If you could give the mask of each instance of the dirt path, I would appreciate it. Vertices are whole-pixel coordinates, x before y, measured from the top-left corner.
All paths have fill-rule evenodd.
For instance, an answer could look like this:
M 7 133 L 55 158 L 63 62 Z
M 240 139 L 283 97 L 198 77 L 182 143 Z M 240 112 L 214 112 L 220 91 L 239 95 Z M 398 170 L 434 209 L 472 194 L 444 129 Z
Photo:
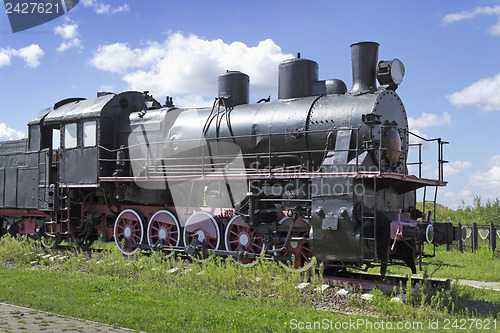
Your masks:
M 456 282 L 461 285 L 465 285 L 480 289 L 490 289 L 496 291 L 500 291 L 500 282 L 487 282 L 468 280 L 457 280 Z

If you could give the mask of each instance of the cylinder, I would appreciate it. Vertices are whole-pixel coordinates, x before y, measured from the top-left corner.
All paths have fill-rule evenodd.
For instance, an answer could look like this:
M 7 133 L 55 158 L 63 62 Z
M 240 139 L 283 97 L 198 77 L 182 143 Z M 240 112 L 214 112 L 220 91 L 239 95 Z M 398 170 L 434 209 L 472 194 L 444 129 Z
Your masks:
M 226 106 L 231 107 L 243 104 L 249 104 L 249 76 L 239 71 L 227 71 L 226 73 L 222 74 L 218 77 L 218 97 L 225 99 Z
M 365 93 L 376 90 L 376 72 L 378 57 L 378 50 L 379 44 L 374 42 L 359 42 L 351 45 L 352 72 L 353 78 L 353 85 L 350 93 L 356 95 Z
M 283 99 L 296 98 L 310 96 L 312 95 L 312 88 L 314 82 L 318 81 L 318 64 L 311 60 L 298 58 L 283 61 L 279 66 L 279 79 L 278 98 Z

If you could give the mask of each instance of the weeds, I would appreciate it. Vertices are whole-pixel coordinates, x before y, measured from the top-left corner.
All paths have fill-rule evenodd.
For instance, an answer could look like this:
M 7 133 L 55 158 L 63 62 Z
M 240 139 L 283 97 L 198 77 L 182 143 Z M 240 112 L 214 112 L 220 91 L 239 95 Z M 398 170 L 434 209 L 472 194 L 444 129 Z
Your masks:
M 480 247 L 473 252 L 472 251 L 470 248 L 467 252 L 472 253 L 476 256 L 482 259 L 487 260 L 495 260 L 495 253 L 488 244 Z
M 308 275 L 294 272 L 287 272 L 274 261 L 261 258 L 258 264 L 252 267 L 244 267 L 238 264 L 230 257 L 225 258 L 217 257 L 199 264 L 176 256 L 167 257 L 159 252 L 151 252 L 148 256 L 138 252 L 131 256 L 126 257 L 115 247 L 90 255 L 77 249 L 60 254 L 51 250 L 42 249 L 35 241 L 29 240 L 23 244 L 16 241 L 9 237 L 1 237 L 0 242 L 0 260 L 15 263 L 19 266 L 41 266 L 67 272 L 82 272 L 97 275 L 106 275 L 118 278 L 129 278 L 167 284 L 196 291 L 202 290 L 225 291 L 242 295 L 272 297 L 299 300 L 302 295 L 295 287 L 300 283 L 308 279 Z M 315 263 L 310 283 L 315 286 L 322 283 L 322 267 L 318 268 Z
M 17 238 L 7 237 L 0 237 L 0 258 L 7 262 L 15 263 L 19 265 L 28 265 L 36 259 L 36 254 L 41 252 L 40 246 L 36 242 L 29 238 L 25 238 L 18 236 Z
M 312 267 L 307 273 L 287 272 L 274 261 L 260 258 L 258 263 L 252 267 L 244 267 L 238 264 L 230 257 L 224 258 L 218 257 L 203 263 L 196 263 L 184 257 L 176 256 L 168 257 L 159 252 L 152 252 L 147 255 L 139 253 L 126 257 L 117 248 L 100 245 L 101 252 L 90 254 L 78 250 L 70 251 L 61 254 L 55 251 L 42 249 L 37 243 L 29 239 L 22 243 L 8 237 L 2 237 L 0 241 L 0 261 L 14 263 L 21 268 L 40 267 L 56 272 L 72 274 L 76 272 L 86 273 L 86 279 L 92 279 L 97 282 L 89 284 L 87 291 L 92 295 L 110 295 L 114 293 L 115 282 L 124 280 L 171 290 L 181 290 L 187 293 L 221 297 L 228 302 L 236 301 L 244 296 L 258 299 L 262 302 L 273 299 L 294 304 L 316 304 L 329 301 L 317 287 L 323 284 L 323 266 L 313 260 Z M 481 304 L 492 304 L 491 298 L 498 298 L 496 305 L 500 303 L 500 293 L 490 294 L 480 291 L 472 291 L 468 288 L 453 285 L 451 291 L 433 291 L 428 282 L 430 267 L 424 266 L 423 279 L 417 290 L 408 286 L 404 303 L 389 302 L 390 298 L 398 294 L 396 289 L 390 297 L 378 290 L 372 291 L 373 300 L 368 302 L 360 299 L 360 293 L 354 293 L 345 304 L 365 309 L 394 320 L 407 319 L 424 320 L 449 318 L 449 316 L 467 316 L 475 313 Z M 306 291 L 295 288 L 302 282 L 310 282 Z M 134 296 L 124 296 L 124 301 L 137 302 Z M 474 254 L 477 260 L 491 260 L 481 257 L 485 254 Z M 459 256 L 464 254 L 454 253 Z

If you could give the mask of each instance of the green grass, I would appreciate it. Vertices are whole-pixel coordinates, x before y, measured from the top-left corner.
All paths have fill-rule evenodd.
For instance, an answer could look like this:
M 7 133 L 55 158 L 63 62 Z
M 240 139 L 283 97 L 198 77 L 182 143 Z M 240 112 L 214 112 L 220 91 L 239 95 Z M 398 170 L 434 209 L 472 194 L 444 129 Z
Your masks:
M 311 290 L 304 292 L 294 287 L 305 278 L 299 274 L 288 273 L 273 262 L 264 261 L 252 268 L 245 268 L 223 259 L 208 261 L 202 265 L 180 260 L 168 259 L 156 252 L 148 256 L 137 255 L 127 259 L 115 248 L 104 251 L 89 258 L 85 253 L 44 253 L 37 244 L 31 241 L 21 244 L 3 236 L 0 240 L 0 301 L 84 319 L 150 332 L 232 332 L 284 332 L 294 330 L 293 322 L 306 324 L 344 323 L 360 320 L 369 323 L 389 322 L 395 326 L 399 321 L 424 323 L 421 331 L 437 331 L 428 327 L 429 320 L 438 320 L 443 324 L 444 320 L 479 318 L 497 319 L 500 326 L 500 316 L 493 314 L 484 314 L 478 317 L 470 314 L 471 303 L 483 306 L 500 305 L 500 293 L 482 291 L 454 285 L 451 292 L 444 291 L 436 293 L 424 289 L 421 293 L 408 294 L 406 304 L 389 303 L 390 296 L 376 290 L 373 302 L 362 301 L 356 291 L 345 303 L 349 309 L 358 309 L 372 312 L 375 316 L 348 315 L 315 309 L 312 304 L 326 302 L 336 294 L 332 290 L 324 296 Z M 312 275 L 312 288 L 322 282 L 321 274 Z M 374 331 L 367 326 L 362 326 L 352 331 Z M 491 269 L 491 260 L 474 254 L 479 261 L 488 260 Z M 463 255 L 452 251 L 449 255 Z
M 413 308 L 405 305 L 388 302 L 386 296 L 379 292 L 375 293 L 375 301 L 369 305 L 353 298 L 353 303 L 358 302 L 360 306 L 376 309 L 379 314 L 375 317 L 341 314 L 318 310 L 293 300 L 277 297 L 243 297 L 236 292 L 201 290 L 194 288 L 182 288 L 159 282 L 77 272 L 68 272 L 22 268 L 9 268 L 0 265 L 0 301 L 11 303 L 75 317 L 148 332 L 274 332 L 283 332 L 292 331 L 292 321 L 306 323 L 344 323 L 361 320 L 373 323 L 390 322 L 395 326 L 399 322 L 421 322 L 428 326 L 429 320 L 444 322 L 445 319 L 463 318 L 454 316 L 445 311 L 438 311 L 430 305 Z M 369 331 L 364 325 L 352 331 Z
M 500 282 L 500 259 L 494 257 L 493 253 L 486 245 L 474 252 L 468 250 L 463 252 L 451 251 L 446 251 L 444 245 L 436 248 L 436 257 L 423 258 L 422 268 L 426 270 L 428 275 L 433 278 L 448 278 L 452 280 L 461 279 L 482 281 L 491 282 Z M 396 266 L 388 266 L 387 274 L 396 274 L 411 275 L 411 271 L 408 267 Z M 432 254 L 432 246 L 428 246 L 425 252 Z M 378 273 L 379 270 L 374 268 L 369 271 Z M 417 273 L 422 274 L 418 270 L 418 260 L 417 263 Z
M 196 288 L 182 288 L 162 283 L 109 276 L 99 276 L 77 272 L 63 272 L 51 270 L 10 269 L 0 266 L 0 297 L 3 302 L 12 303 L 76 317 L 149 332 L 183 331 L 208 332 L 218 331 L 261 332 L 285 331 L 291 318 L 296 318 L 302 321 L 311 321 L 318 320 L 320 313 L 312 309 L 284 299 L 259 297 L 241 297 L 235 292 L 224 292 L 203 291 Z M 326 318 L 336 321 L 347 319 L 346 315 L 321 313 Z

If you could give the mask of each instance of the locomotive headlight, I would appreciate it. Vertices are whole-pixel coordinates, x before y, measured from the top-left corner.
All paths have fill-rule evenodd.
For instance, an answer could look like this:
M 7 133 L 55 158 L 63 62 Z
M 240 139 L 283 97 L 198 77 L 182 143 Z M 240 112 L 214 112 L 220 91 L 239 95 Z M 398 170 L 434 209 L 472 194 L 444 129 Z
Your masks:
M 388 85 L 390 88 L 395 90 L 401 83 L 403 79 L 405 72 L 405 68 L 402 62 L 398 58 L 390 61 L 383 61 L 379 62 L 377 69 L 377 79 L 381 85 Z

